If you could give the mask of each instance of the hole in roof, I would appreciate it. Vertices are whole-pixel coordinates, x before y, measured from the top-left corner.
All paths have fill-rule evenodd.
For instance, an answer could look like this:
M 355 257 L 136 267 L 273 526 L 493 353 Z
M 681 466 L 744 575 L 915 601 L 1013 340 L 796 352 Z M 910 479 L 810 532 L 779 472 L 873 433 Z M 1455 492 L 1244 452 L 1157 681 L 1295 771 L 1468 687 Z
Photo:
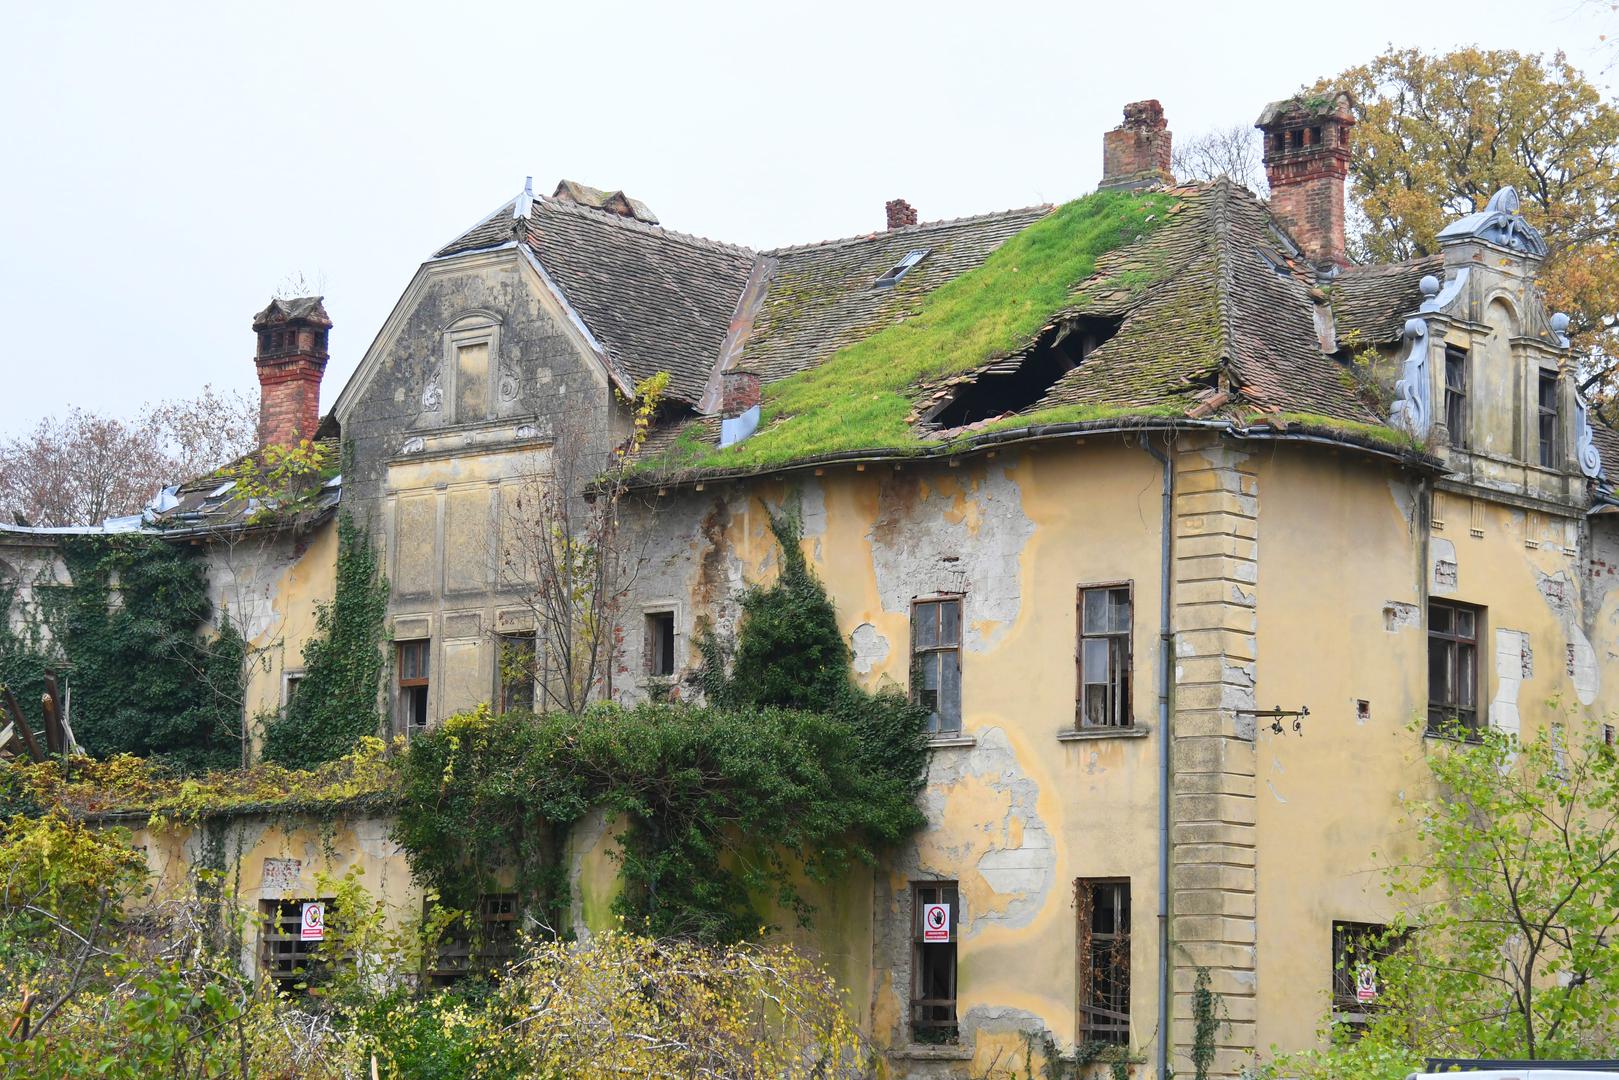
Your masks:
M 911 269 L 915 266 L 928 254 L 930 249 L 918 249 L 909 251 L 905 256 L 884 274 L 874 282 L 873 288 L 888 288 L 894 285 Z
M 1066 320 L 1046 332 L 1023 356 L 1011 358 L 988 366 L 972 382 L 959 385 L 945 402 L 923 419 L 941 428 L 955 428 L 1027 409 L 1039 402 L 1062 376 L 1076 367 L 1118 331 L 1123 319 L 1083 316 Z

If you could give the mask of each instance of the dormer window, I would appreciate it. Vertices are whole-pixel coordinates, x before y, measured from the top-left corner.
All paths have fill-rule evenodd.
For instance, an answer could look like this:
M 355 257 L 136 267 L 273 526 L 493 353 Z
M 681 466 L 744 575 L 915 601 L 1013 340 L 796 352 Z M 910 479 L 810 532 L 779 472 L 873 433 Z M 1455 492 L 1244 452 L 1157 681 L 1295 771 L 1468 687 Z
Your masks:
M 911 250 L 896 264 L 874 283 L 873 288 L 891 288 L 912 268 L 920 262 L 928 253 L 929 249 Z
M 1539 372 L 1538 389 L 1538 458 L 1541 468 L 1554 469 L 1558 467 L 1558 455 L 1557 436 L 1559 424 L 1558 393 L 1558 372 L 1541 368 Z
M 1465 448 L 1467 444 L 1467 351 L 1454 346 L 1447 346 L 1445 352 L 1445 395 L 1444 400 L 1446 425 L 1449 436 L 1449 444 L 1456 448 Z

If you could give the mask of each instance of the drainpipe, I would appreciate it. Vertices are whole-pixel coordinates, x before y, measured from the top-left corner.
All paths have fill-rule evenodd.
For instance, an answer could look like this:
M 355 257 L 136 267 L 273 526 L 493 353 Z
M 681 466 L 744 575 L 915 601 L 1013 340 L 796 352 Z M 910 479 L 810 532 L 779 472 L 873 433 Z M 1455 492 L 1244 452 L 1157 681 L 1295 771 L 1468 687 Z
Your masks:
M 1169 1080 L 1171 1024 L 1171 968 L 1169 956 L 1169 862 L 1171 838 L 1170 809 L 1170 744 L 1169 711 L 1172 653 L 1171 608 L 1172 538 L 1172 467 L 1169 456 L 1154 448 L 1144 436 L 1141 445 L 1162 467 L 1160 618 L 1158 679 L 1159 787 L 1158 918 L 1159 940 L 1159 962 L 1157 1064 L 1157 1080 Z

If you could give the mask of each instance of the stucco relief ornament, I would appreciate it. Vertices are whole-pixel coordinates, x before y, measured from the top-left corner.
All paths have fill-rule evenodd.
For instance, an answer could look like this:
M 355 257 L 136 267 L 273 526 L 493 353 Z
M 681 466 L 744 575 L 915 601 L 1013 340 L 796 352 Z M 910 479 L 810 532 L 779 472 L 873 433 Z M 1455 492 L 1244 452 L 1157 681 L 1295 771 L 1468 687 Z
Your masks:
M 519 395 L 519 381 L 517 373 L 509 361 L 502 359 L 499 366 L 500 375 L 499 386 L 499 397 L 501 401 L 507 403 L 516 401 Z
M 1590 479 L 1598 479 L 1603 473 L 1602 463 L 1599 451 L 1595 445 L 1592 429 L 1589 422 L 1588 407 L 1582 395 L 1575 393 L 1576 413 L 1576 456 L 1582 474 Z
M 1427 360 L 1428 356 L 1427 325 L 1423 318 L 1415 316 L 1406 320 L 1402 336 L 1404 348 L 1401 358 L 1401 376 L 1395 387 L 1395 397 L 1390 414 L 1390 424 L 1418 439 L 1425 439 L 1428 435 L 1432 417 L 1431 392 Z M 1438 292 L 1438 282 L 1433 276 L 1425 276 L 1420 284 L 1424 294 L 1430 296 Z
M 1497 191 L 1489 200 L 1483 210 L 1467 215 L 1448 225 L 1437 235 L 1441 244 L 1450 241 L 1481 240 L 1537 258 L 1546 258 L 1548 248 L 1542 235 L 1521 216 L 1521 200 L 1515 189 L 1509 186 Z
M 427 412 L 437 412 L 441 409 L 443 396 L 439 369 L 436 365 L 430 371 L 424 386 L 422 397 L 422 411 Z

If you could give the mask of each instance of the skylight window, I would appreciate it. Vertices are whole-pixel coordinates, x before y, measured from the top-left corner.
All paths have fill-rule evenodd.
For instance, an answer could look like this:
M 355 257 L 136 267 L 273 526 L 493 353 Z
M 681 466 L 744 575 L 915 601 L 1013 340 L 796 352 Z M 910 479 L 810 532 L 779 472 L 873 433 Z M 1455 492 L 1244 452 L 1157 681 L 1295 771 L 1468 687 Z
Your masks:
M 929 249 L 911 250 L 897 263 L 881 277 L 874 282 L 873 288 L 891 288 L 912 268 L 920 262 L 928 253 Z

